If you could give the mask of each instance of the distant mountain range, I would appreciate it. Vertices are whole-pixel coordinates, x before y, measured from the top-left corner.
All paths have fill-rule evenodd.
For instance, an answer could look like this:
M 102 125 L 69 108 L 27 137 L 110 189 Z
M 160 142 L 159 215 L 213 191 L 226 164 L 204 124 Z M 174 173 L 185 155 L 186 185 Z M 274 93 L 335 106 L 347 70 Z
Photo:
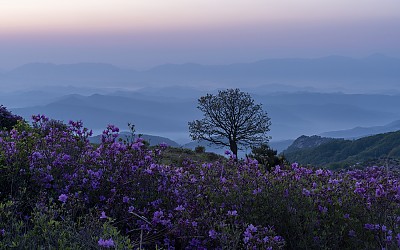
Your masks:
M 150 101 L 142 98 L 126 97 L 110 95 L 102 95 L 96 94 L 91 96 L 69 95 L 43 106 L 37 106 L 13 109 L 14 113 L 19 114 L 29 121 L 32 114 L 45 114 L 52 118 L 68 122 L 70 120 L 83 120 L 85 125 L 89 128 L 96 130 L 104 129 L 109 124 L 113 124 L 123 129 L 127 128 L 127 123 L 133 123 L 140 132 L 154 134 L 154 133 L 187 131 L 187 122 L 192 119 L 198 114 L 194 100 L 190 102 L 180 100 L 176 100 L 172 102 L 154 99 Z
M 158 66 L 148 70 L 140 71 L 119 68 L 109 64 L 95 63 L 85 63 L 62 65 L 37 63 L 24 65 L 11 71 L 0 72 L 0 102 L 29 121 L 32 114 L 44 114 L 58 120 L 83 120 L 85 126 L 95 130 L 102 130 L 109 124 L 115 124 L 123 130 L 129 122 L 135 124 L 138 131 L 145 134 L 155 134 L 183 142 L 184 137 L 189 141 L 187 122 L 201 118 L 202 114 L 197 109 L 197 99 L 207 93 L 216 93 L 218 88 L 239 87 L 253 96 L 256 103 L 261 103 L 271 119 L 271 143 L 296 138 L 302 135 L 320 134 L 332 131 L 323 136 L 353 138 L 392 129 L 377 127 L 400 119 L 400 97 L 397 86 L 400 81 L 400 59 L 387 57 L 382 55 L 374 55 L 362 59 L 334 56 L 312 59 L 271 59 L 250 63 L 242 63 L 227 65 L 171 64 Z M 348 94 L 331 90 L 360 90 L 367 92 L 379 88 L 389 92 L 385 94 Z M 276 146 L 283 149 L 288 141 Z M 11 92 L 12 88 L 21 90 Z
M 396 90 L 400 79 L 400 59 L 388 57 L 383 55 L 373 55 L 368 57 L 360 59 L 338 56 L 333 56 L 311 59 L 270 59 L 249 63 L 241 63 L 226 65 L 203 65 L 191 63 L 183 64 L 168 64 L 155 67 L 148 70 L 140 71 L 119 68 L 110 64 L 96 63 L 63 64 L 59 65 L 47 63 L 35 63 L 27 64 L 10 71 L 0 72 L 0 88 L 5 89 L 23 89 L 47 85 L 52 86 L 101 87 L 110 87 L 108 86 L 136 89 L 140 87 L 159 87 L 168 85 L 225 87 L 232 86 L 244 88 L 267 84 L 279 84 L 299 86 L 306 90 L 314 88 L 325 89 L 345 89 L 349 90 L 356 89 L 364 91 L 382 89 L 388 90 L 392 89 Z
M 396 86 L 400 77 L 400 59 L 387 57 L 383 55 L 376 54 L 362 59 L 357 59 L 346 57 L 334 56 L 312 59 L 271 59 L 263 60 L 252 63 L 242 63 L 227 65 L 214 66 L 194 64 L 189 64 L 177 65 L 173 64 L 163 65 L 141 73 L 148 77 L 157 76 L 166 79 L 185 80 L 189 78 L 198 82 L 219 82 L 228 83 L 232 85 L 248 82 L 248 84 L 257 83 L 275 82 L 284 83 L 301 83 L 313 86 L 317 83 L 325 85 L 327 83 L 335 84 L 346 83 L 365 87 L 378 81 L 382 84 L 387 84 L 391 86 Z
M 143 135 L 137 134 L 135 134 L 133 138 L 132 138 L 132 134 L 127 132 L 121 132 L 117 138 L 117 140 L 121 139 L 122 140 L 130 141 L 132 139 L 135 139 L 139 137 L 150 143 L 148 144 L 151 146 L 155 146 L 159 145 L 163 143 L 167 144 L 167 146 L 176 147 L 180 147 L 180 145 L 174 141 L 171 140 L 167 138 L 158 136 L 142 134 Z M 89 142 L 97 144 L 101 143 L 101 139 L 102 139 L 101 135 L 97 135 L 89 138 Z
M 400 158 L 400 131 L 364 137 L 356 140 L 347 140 L 341 139 L 325 138 L 318 136 L 307 137 L 303 136 L 296 139 L 290 147 L 286 150 L 283 153 L 288 160 L 292 162 L 297 162 L 301 164 L 310 164 L 317 167 L 319 166 L 336 167 L 350 166 L 356 164 L 380 158 Z
M 306 139 L 306 143 L 307 145 L 312 146 L 316 146 L 315 143 L 318 143 L 318 140 L 314 140 L 312 139 L 318 136 L 322 138 L 322 141 L 328 141 L 335 138 L 338 139 L 358 139 L 364 137 L 383 133 L 399 131 L 400 129 L 400 120 L 395 121 L 390 123 L 382 126 L 362 127 L 357 127 L 350 129 L 345 130 L 331 131 L 322 133 L 317 136 L 301 136 L 297 139 L 297 143 L 293 144 L 295 139 L 272 141 L 269 143 L 271 147 L 278 151 L 280 153 L 285 150 L 290 151 L 298 147 L 298 143 L 302 142 L 301 138 Z M 309 138 L 313 142 L 307 144 Z
M 352 129 L 344 130 L 333 131 L 321 133 L 320 135 L 325 137 L 340 138 L 351 139 L 355 139 L 367 136 L 372 135 L 400 130 L 400 120 L 396 120 L 396 121 L 390 123 L 386 125 L 381 126 L 363 127 L 356 127 Z

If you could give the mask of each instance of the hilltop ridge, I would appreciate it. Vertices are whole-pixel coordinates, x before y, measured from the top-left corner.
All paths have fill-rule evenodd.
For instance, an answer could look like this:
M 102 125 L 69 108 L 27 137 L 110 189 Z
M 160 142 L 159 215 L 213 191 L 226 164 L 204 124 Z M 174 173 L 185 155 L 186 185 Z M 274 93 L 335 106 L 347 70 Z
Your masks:
M 309 164 L 315 166 L 322 166 L 334 168 L 339 167 L 346 167 L 380 158 L 400 158 L 400 129 L 399 131 L 386 133 L 365 137 L 355 140 L 349 140 L 329 138 L 321 140 L 322 137 L 317 136 L 311 137 L 301 137 L 297 142 L 295 141 L 294 146 L 283 152 L 286 158 L 290 161 L 295 161 L 301 164 Z M 304 141 L 309 140 L 308 146 L 314 144 L 314 146 L 304 147 L 295 147 L 300 144 L 299 141 Z

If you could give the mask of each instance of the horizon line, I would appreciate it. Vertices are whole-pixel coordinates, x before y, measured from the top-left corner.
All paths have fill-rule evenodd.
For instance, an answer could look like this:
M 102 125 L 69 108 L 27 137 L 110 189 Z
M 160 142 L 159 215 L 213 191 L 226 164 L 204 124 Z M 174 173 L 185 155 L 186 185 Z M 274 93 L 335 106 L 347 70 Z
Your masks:
M 270 60 L 314 60 L 330 58 L 343 58 L 359 60 L 367 59 L 373 57 L 379 57 L 396 59 L 400 59 L 400 57 L 394 56 L 389 56 L 386 54 L 377 52 L 362 56 L 354 56 L 333 54 L 329 55 L 322 56 L 306 57 L 302 56 L 278 57 L 273 57 L 255 60 L 249 61 L 236 62 L 224 63 L 202 63 L 190 61 L 178 63 L 174 62 L 170 62 L 155 64 L 138 69 L 133 67 L 124 66 L 121 64 L 103 61 L 92 61 L 70 62 L 63 63 L 49 62 L 45 62 L 35 61 L 23 63 L 13 67 L 7 68 L 0 68 L 0 73 L 6 73 L 28 65 L 44 65 L 46 64 L 54 66 L 64 66 L 84 64 L 88 64 L 92 65 L 96 64 L 101 65 L 107 65 L 115 67 L 120 69 L 127 70 L 132 70 L 140 72 L 147 71 L 159 67 L 167 65 L 173 65 L 177 66 L 188 65 L 211 66 L 227 66 L 241 64 L 250 64 Z

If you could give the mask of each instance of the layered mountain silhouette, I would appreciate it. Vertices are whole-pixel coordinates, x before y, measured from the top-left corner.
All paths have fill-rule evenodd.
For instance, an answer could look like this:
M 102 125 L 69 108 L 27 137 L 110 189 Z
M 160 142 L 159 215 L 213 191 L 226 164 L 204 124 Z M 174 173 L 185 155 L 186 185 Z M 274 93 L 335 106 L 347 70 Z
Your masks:
M 117 125 L 122 129 L 126 128 L 129 122 L 135 124 L 138 132 L 166 136 L 170 133 L 181 133 L 183 137 L 188 138 L 188 131 L 187 122 L 202 118 L 202 114 L 197 108 L 197 97 L 190 98 L 178 93 L 188 91 L 177 87 L 177 92 L 157 91 L 116 92 L 111 94 L 96 94 L 87 96 L 79 95 L 69 95 L 58 97 L 55 101 L 51 101 L 44 105 L 34 105 L 26 107 L 12 109 L 14 113 L 20 115 L 29 121 L 32 114 L 45 114 L 53 118 L 66 121 L 70 120 L 83 120 L 85 125 L 91 129 L 102 130 L 109 124 Z M 379 126 L 399 119 L 400 115 L 400 100 L 399 96 L 377 95 L 353 95 L 337 93 L 302 93 L 286 93 L 254 95 L 256 103 L 261 103 L 271 119 L 272 124 L 270 134 L 275 141 L 296 138 L 303 134 L 309 135 L 322 133 L 329 131 L 343 130 L 356 127 L 361 124 L 365 127 Z M 201 95 L 201 91 L 196 94 Z
M 177 137 L 189 139 L 187 122 L 202 118 L 202 114 L 197 110 L 197 99 L 208 93 L 216 93 L 218 89 L 238 87 L 252 95 L 257 103 L 261 103 L 271 119 L 272 124 L 270 133 L 273 142 L 293 139 L 303 134 L 307 135 L 320 134 L 331 137 L 356 138 L 374 133 L 390 131 L 390 126 L 381 126 L 400 119 L 400 99 L 397 91 L 400 80 L 400 59 L 379 55 L 373 55 L 365 58 L 357 59 L 346 57 L 334 56 L 312 59 L 271 59 L 248 63 L 241 63 L 226 65 L 174 64 L 161 65 L 148 70 L 138 71 L 130 69 L 123 69 L 110 64 L 96 63 L 62 64 L 39 63 L 27 64 L 12 70 L 0 72 L 1 103 L 29 121 L 32 114 L 45 114 L 52 118 L 66 121 L 71 120 L 83 120 L 86 127 L 100 131 L 110 124 L 115 124 L 123 130 L 129 122 L 135 124 L 138 132 L 163 136 L 176 140 Z M 350 94 L 351 90 L 364 92 L 361 94 Z M 278 145 L 282 149 L 289 141 Z M 170 138 L 170 134 L 181 134 Z M 375 93 L 380 88 L 382 94 Z M 338 90 L 347 90 L 346 94 Z
M 321 136 L 328 137 L 336 138 L 355 139 L 367 136 L 383 133 L 391 132 L 400 130 L 400 120 L 397 120 L 383 126 L 361 127 L 359 126 L 351 129 L 326 132 L 320 134 Z
M 168 84 L 190 86 L 217 86 L 221 87 L 234 86 L 243 88 L 256 86 L 262 84 L 287 84 L 305 87 L 309 86 L 326 89 L 328 85 L 338 89 L 395 89 L 400 79 L 400 59 L 388 57 L 383 55 L 374 55 L 360 59 L 338 56 L 333 56 L 311 59 L 270 59 L 249 63 L 241 63 L 226 65 L 204 65 L 192 63 L 182 64 L 166 64 L 142 71 L 138 71 L 130 69 L 123 69 L 109 64 L 95 63 L 63 64 L 59 65 L 47 63 L 33 63 L 24 65 L 13 70 L 0 73 L 0 85 L 3 89 L 12 88 L 34 87 L 46 85 L 62 85 L 100 87 L 105 87 L 109 86 L 129 88 L 147 87 L 151 86 L 158 87 Z

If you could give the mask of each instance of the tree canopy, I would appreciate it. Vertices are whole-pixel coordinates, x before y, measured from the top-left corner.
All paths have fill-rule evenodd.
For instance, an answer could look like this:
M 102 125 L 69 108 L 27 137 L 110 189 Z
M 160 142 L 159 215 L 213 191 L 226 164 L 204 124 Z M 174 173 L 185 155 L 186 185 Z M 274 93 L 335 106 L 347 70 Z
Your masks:
M 199 98 L 197 108 L 203 112 L 204 117 L 200 120 L 196 120 L 188 123 L 190 135 L 193 140 L 204 140 L 222 146 L 228 146 L 236 158 L 239 146 L 252 146 L 267 142 L 268 138 L 267 133 L 271 124 L 267 113 L 263 111 L 261 104 L 255 104 L 253 98 L 247 93 L 243 92 L 238 89 L 226 89 L 228 90 L 219 91 L 217 95 L 209 94 Z

